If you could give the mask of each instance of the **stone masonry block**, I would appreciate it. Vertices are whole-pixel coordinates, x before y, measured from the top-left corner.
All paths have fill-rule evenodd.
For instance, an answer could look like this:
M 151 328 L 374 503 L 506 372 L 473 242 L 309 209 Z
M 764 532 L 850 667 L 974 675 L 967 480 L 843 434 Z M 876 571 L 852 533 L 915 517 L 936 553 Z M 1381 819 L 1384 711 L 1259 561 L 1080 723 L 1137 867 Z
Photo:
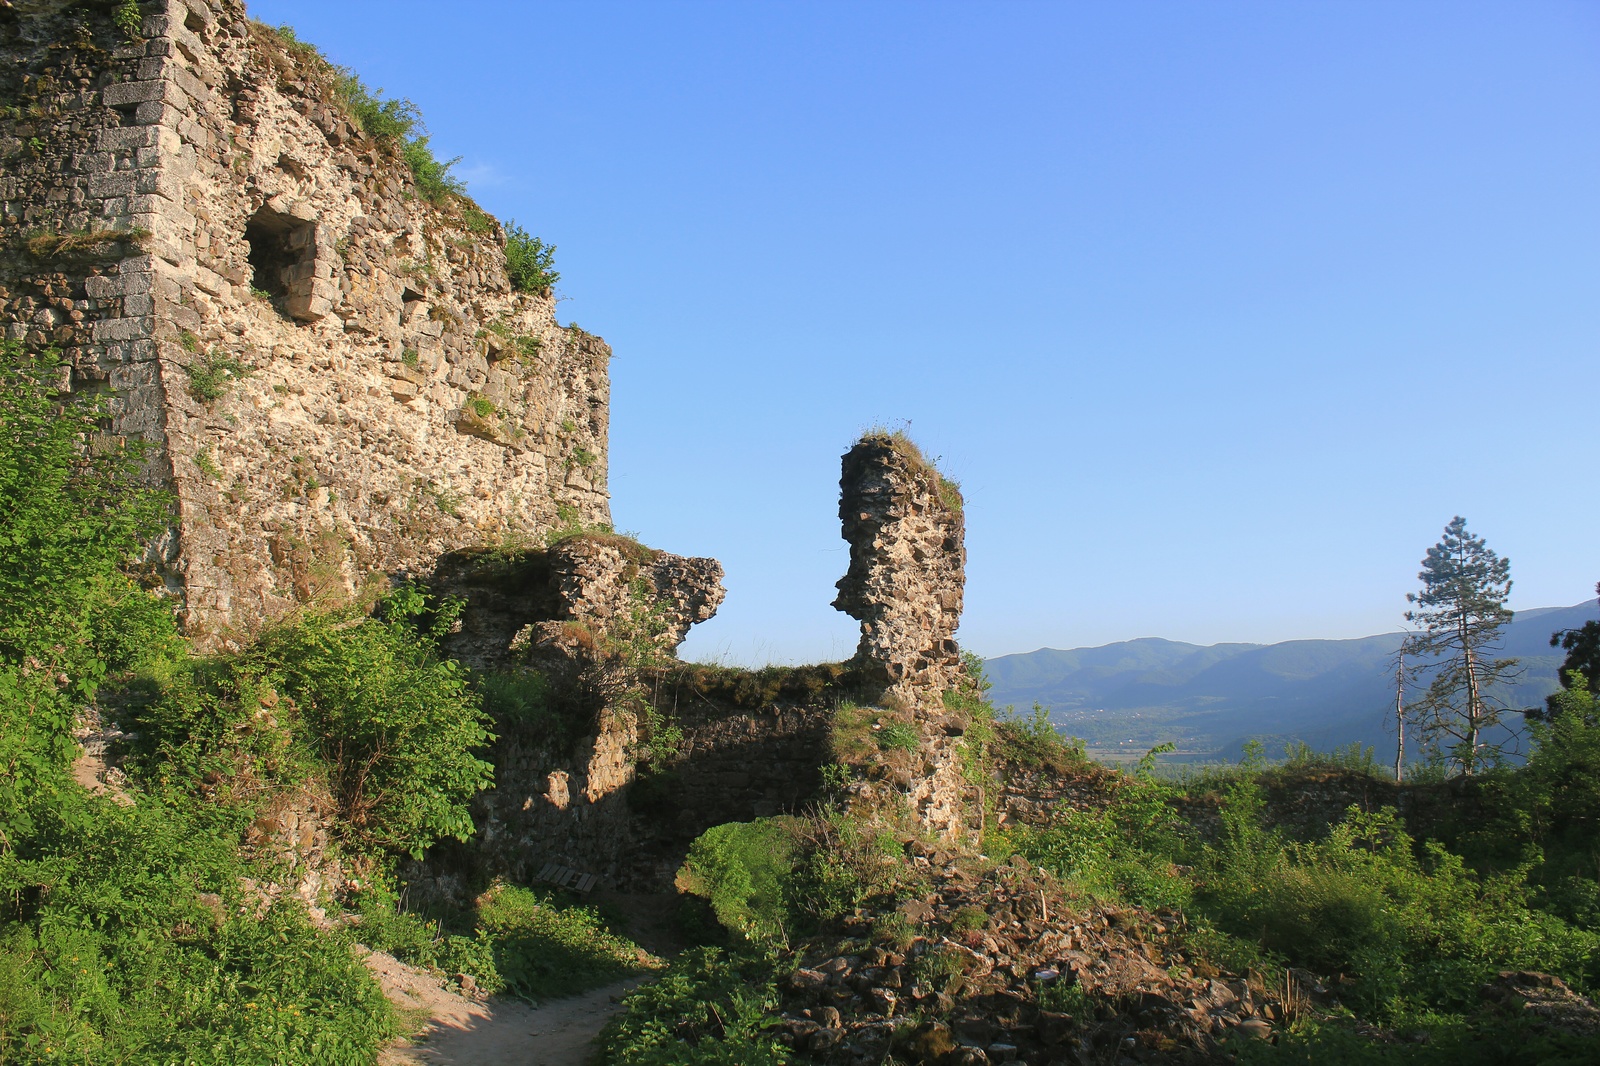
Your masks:
M 125 263 L 123 272 L 119 276 L 122 286 L 122 293 L 131 295 L 150 292 L 153 284 L 154 276 L 152 272 L 128 272 Z
M 71 166 L 75 172 L 88 174 L 96 174 L 112 171 L 114 164 L 113 155 L 109 152 L 80 153 L 72 157 Z
M 159 80 L 117 83 L 102 90 L 101 98 L 103 103 L 113 107 L 149 101 L 156 101 L 161 98 L 163 91 L 163 83 Z
M 84 283 L 86 294 L 92 299 L 109 299 L 122 295 L 125 290 L 126 279 L 121 277 L 111 277 L 100 275 L 87 277 Z
M 146 338 L 152 335 L 153 321 L 148 318 L 120 318 L 95 322 L 93 329 L 93 336 L 96 341 L 131 340 Z
M 130 195 L 135 189 L 135 171 L 118 171 L 113 173 L 92 175 L 89 179 L 88 186 L 90 195 L 100 197 Z
M 103 151 L 127 150 L 155 146 L 159 143 L 159 129 L 152 127 L 135 126 L 101 129 L 96 136 L 96 146 Z

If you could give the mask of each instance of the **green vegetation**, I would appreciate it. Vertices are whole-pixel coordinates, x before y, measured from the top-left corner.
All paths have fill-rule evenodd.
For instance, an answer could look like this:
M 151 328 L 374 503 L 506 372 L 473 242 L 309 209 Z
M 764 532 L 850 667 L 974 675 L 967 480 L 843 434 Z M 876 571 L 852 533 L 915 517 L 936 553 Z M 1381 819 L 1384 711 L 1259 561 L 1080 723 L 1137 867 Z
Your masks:
M 609 1022 L 601 1036 L 601 1066 L 783 1066 L 793 1060 L 791 1053 L 766 1032 L 778 998 L 772 960 L 759 954 L 729 954 L 712 946 L 687 951 L 659 978 L 627 997 L 622 1012 Z
M 1082 742 L 1065 737 L 1052 724 L 1046 709 L 1036 702 L 1029 717 L 1010 715 L 999 718 L 995 724 L 997 754 L 1010 763 L 1032 769 L 1043 769 L 1060 773 L 1088 763 Z
M 236 850 L 238 828 L 219 810 L 186 814 L 179 806 L 143 801 L 130 808 L 65 788 L 12 809 L 6 850 L 0 857 L 0 1059 L 10 1062 L 193 1063 L 369 1061 L 374 1049 L 396 1026 L 382 994 L 341 937 L 317 933 L 299 903 L 267 901 L 240 888 L 246 869 Z
M 730 823 L 712 828 L 695 840 L 676 881 L 679 890 L 708 898 L 719 922 L 740 936 L 752 942 L 784 938 L 793 899 L 786 887 L 792 875 L 796 833 L 791 819 L 771 819 L 745 823 Z
M 491 766 L 477 755 L 492 741 L 481 693 L 504 719 L 547 712 L 548 689 L 536 674 L 471 686 L 461 666 L 440 656 L 434 639 L 453 624 L 459 607 L 403 585 L 377 600 L 373 609 L 301 610 L 234 651 L 198 658 L 176 630 L 172 603 L 135 580 L 144 544 L 167 526 L 171 500 L 140 482 L 144 452 L 98 438 L 104 404 L 54 399 L 61 364 L 53 352 L 34 357 L 7 341 L 0 345 L 0 612 L 0 1062 L 115 1063 L 370 1062 L 400 1024 L 354 949 L 357 938 L 421 965 L 472 977 L 483 990 L 540 998 L 581 991 L 657 965 L 591 910 L 525 887 L 492 885 L 466 914 L 431 921 L 401 909 L 395 893 L 397 864 L 444 838 L 472 834 L 467 801 L 488 783 Z M 292 890 L 298 860 L 274 847 L 241 846 L 273 831 L 279 813 L 303 802 L 330 813 L 330 846 L 361 885 L 345 923 L 319 929 Z M 95 701 L 135 738 L 121 792 L 97 795 L 71 777 L 78 716 Z M 338 919 L 340 900 L 325 896 L 321 903 Z
M 8 341 L 0 346 L 0 526 L 8 534 L 0 540 L 0 1061 L 96 1063 L 366 1060 L 395 1025 L 383 996 L 340 938 L 316 932 L 298 903 L 277 902 L 243 887 L 247 866 L 236 845 L 249 813 L 232 806 L 203 804 L 153 778 L 132 806 L 88 792 L 70 778 L 77 710 L 114 680 L 183 656 L 169 604 L 142 589 L 125 567 L 166 523 L 168 500 L 138 482 L 139 450 L 79 447 L 98 428 L 102 406 L 49 400 L 54 355 L 31 357 Z
M 1501 629 L 1511 621 L 1512 613 L 1505 605 L 1511 589 L 1508 560 L 1500 559 L 1481 539 L 1467 532 L 1464 519 L 1457 515 L 1447 526 L 1439 543 L 1428 549 L 1419 578 L 1423 591 L 1406 596 L 1413 607 L 1404 617 L 1420 629 L 1406 639 L 1404 654 L 1427 661 L 1432 678 L 1425 694 L 1406 709 L 1406 715 L 1419 726 L 1426 747 L 1468 775 L 1502 760 L 1501 746 L 1484 741 L 1483 733 L 1499 724 L 1505 710 L 1490 693 L 1514 672 L 1516 659 L 1492 657 Z
M 514 290 L 539 295 L 547 294 L 560 279 L 560 274 L 553 269 L 554 245 L 547 245 L 539 238 L 531 236 L 513 221 L 508 221 L 505 226 L 506 238 L 505 252 L 507 273 Z
M 393 147 L 409 168 L 419 197 L 436 206 L 444 206 L 465 193 L 465 184 L 449 172 L 460 159 L 439 160 L 430 147 L 428 133 L 419 108 L 410 99 L 386 97 L 381 89 L 370 89 L 352 70 L 332 64 L 315 46 L 299 39 L 292 27 L 281 25 L 276 27 L 260 26 L 261 30 L 275 38 L 292 56 L 324 73 L 330 82 L 333 94 L 360 128 L 374 140 Z M 463 220 L 470 231 L 482 224 L 469 216 Z
M 253 368 L 214 347 L 204 355 L 199 356 L 184 368 L 189 378 L 189 390 L 192 397 L 203 403 L 210 403 L 224 396 L 232 383 L 248 378 L 254 374 Z
M 112 14 L 112 21 L 130 43 L 138 41 L 143 27 L 143 17 L 138 0 L 121 0 Z
M 1299 966 L 1324 975 L 1345 975 L 1345 1003 L 1367 1022 L 1428 1031 L 1438 1039 L 1425 1047 L 1377 1047 L 1355 1039 L 1333 1017 L 1305 1018 L 1275 1050 L 1253 1049 L 1246 1061 L 1433 1062 L 1439 1045 L 1462 1049 L 1484 1034 L 1478 990 L 1501 969 L 1528 969 L 1557 974 L 1582 993 L 1600 989 L 1600 910 L 1592 843 L 1600 798 L 1600 714 L 1581 677 L 1564 693 L 1566 713 L 1537 730 L 1537 744 L 1526 768 L 1493 770 L 1455 785 L 1472 793 L 1476 814 L 1445 810 L 1434 839 L 1421 839 L 1389 808 L 1348 810 L 1336 823 L 1298 838 L 1269 820 L 1268 788 L 1315 788 L 1310 771 L 1330 765 L 1371 764 L 1370 749 L 1351 749 L 1335 759 L 1293 751 L 1293 764 L 1267 769 L 1259 744 L 1248 751 L 1245 766 L 1184 783 L 1160 782 L 1150 774 L 1153 752 L 1132 778 L 1122 778 L 1104 809 L 1061 809 L 1048 826 L 1020 827 L 990 840 L 990 852 L 1012 848 L 1097 896 L 1186 913 L 1189 950 L 1236 971 Z M 1218 828 L 1204 834 L 1178 812 L 1221 788 Z
M 126 241 L 137 245 L 147 240 L 151 235 L 150 231 L 138 228 L 100 226 L 64 233 L 45 231 L 32 234 L 25 240 L 28 253 L 39 260 L 91 252 L 114 242 Z M 35 137 L 29 144 L 36 155 L 43 150 L 44 142 Z
M 401 910 L 394 894 L 379 886 L 360 893 L 358 930 L 367 944 L 412 964 L 438 970 L 453 976 L 468 975 L 482 993 L 514 995 L 534 1002 L 583 992 L 660 966 L 634 943 L 614 933 L 595 911 L 560 898 L 558 893 L 496 883 L 478 897 L 469 914 L 454 917 L 455 923 L 429 920 Z M 462 932 L 446 931 L 454 923 Z
M 942 504 L 951 511 L 961 513 L 964 507 L 964 500 L 958 482 L 946 476 L 937 469 L 936 460 L 930 460 L 918 445 L 911 438 L 904 428 L 891 430 L 882 426 L 875 426 L 864 432 L 859 440 L 863 443 L 875 443 L 888 447 L 908 461 L 912 468 L 922 473 L 933 482 L 934 489 Z
M 208 477 L 214 479 L 220 479 L 223 475 L 221 469 L 217 466 L 209 446 L 202 446 L 195 454 L 194 461 L 195 467 Z
M 455 619 L 458 604 L 431 604 L 414 588 L 402 587 L 381 600 L 377 618 L 351 608 L 330 612 L 307 611 L 268 631 L 241 652 L 194 663 L 181 660 L 149 672 L 142 680 L 142 697 L 128 714 L 139 732 L 145 766 L 194 791 L 208 778 L 225 780 L 227 799 L 247 804 L 290 788 L 326 789 L 336 806 L 347 849 L 370 857 L 389 853 L 417 855 L 442 837 L 467 838 L 473 831 L 466 801 L 490 782 L 491 766 L 475 755 L 490 739 L 480 701 L 457 662 L 440 658 L 432 639 Z

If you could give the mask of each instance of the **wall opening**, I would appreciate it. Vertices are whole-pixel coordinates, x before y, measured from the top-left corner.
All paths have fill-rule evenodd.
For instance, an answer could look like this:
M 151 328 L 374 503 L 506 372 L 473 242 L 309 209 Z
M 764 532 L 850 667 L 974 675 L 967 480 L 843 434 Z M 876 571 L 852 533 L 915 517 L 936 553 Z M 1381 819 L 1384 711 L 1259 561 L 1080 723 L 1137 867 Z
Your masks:
M 296 319 L 309 322 L 323 316 L 313 306 L 314 280 L 317 274 L 315 224 L 274 210 L 264 206 L 253 215 L 247 224 L 244 235 L 249 248 L 248 260 L 252 274 L 251 288 L 266 294 L 281 311 Z

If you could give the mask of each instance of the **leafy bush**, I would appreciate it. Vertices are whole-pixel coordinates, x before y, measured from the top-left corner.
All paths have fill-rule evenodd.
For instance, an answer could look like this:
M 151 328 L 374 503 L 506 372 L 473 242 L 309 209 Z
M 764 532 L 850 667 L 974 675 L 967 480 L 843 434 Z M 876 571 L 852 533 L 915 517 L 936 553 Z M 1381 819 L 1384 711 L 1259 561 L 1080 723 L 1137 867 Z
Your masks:
M 534 1000 L 575 994 L 647 970 L 652 963 L 637 945 L 613 932 L 592 908 L 559 904 L 554 894 L 513 886 L 497 886 L 478 900 L 477 935 L 490 943 L 503 990 Z
M 47 797 L 36 794 L 27 802 L 28 835 L 9 839 L 0 855 L 0 1061 L 110 1064 L 160 1062 L 215 1064 L 258 1061 L 369 1061 L 394 1028 L 392 1013 L 376 984 L 343 940 L 316 932 L 298 901 L 270 904 L 238 887 L 242 869 L 234 843 L 241 827 L 223 811 L 204 807 L 190 814 L 147 800 L 129 808 L 72 788 Z
M 1031 715 L 1026 717 L 1009 714 L 995 724 L 995 743 L 996 755 L 1005 760 L 1031 769 L 1047 769 L 1058 773 L 1088 764 L 1081 741 L 1068 740 L 1054 727 L 1045 708 L 1035 702 Z
M 1033 862 L 1093 892 L 1119 897 L 1147 907 L 1185 907 L 1190 899 L 1190 887 L 1173 860 L 1185 848 L 1180 821 L 1170 806 L 1165 789 L 1147 776 L 1124 783 L 1104 810 L 1087 810 L 1065 807 L 1057 812 L 1047 826 L 1019 825 L 1004 836 L 1007 844 Z
M 547 245 L 539 238 L 531 236 L 513 221 L 508 220 L 505 226 L 506 240 L 505 255 L 508 278 L 514 290 L 539 295 L 547 294 L 560 279 L 560 274 L 553 269 L 554 245 Z
M 800 859 L 794 863 L 794 877 L 791 897 L 795 903 L 793 910 L 795 924 L 811 928 L 840 917 L 873 900 L 889 901 L 907 887 L 913 870 L 906 865 L 903 847 L 888 827 L 839 810 L 825 810 L 796 821 L 795 828 Z
M 414 856 L 445 835 L 465 840 L 474 830 L 466 803 L 491 782 L 492 766 L 475 755 L 491 739 L 478 697 L 468 685 L 459 663 L 440 658 L 433 638 L 451 624 L 460 607 L 448 605 L 426 630 L 418 625 L 429 605 L 421 591 L 404 586 L 383 601 L 379 618 L 348 613 L 306 613 L 296 622 L 264 633 L 249 655 L 296 705 L 299 717 L 328 768 L 342 819 L 363 841 Z
M 358 897 L 360 935 L 367 944 L 407 962 L 443 971 L 446 975 L 469 974 L 483 993 L 516 995 L 534 1001 L 580 993 L 653 968 L 658 964 L 630 940 L 616 934 L 594 910 L 562 901 L 557 894 L 497 883 L 481 896 L 461 933 L 451 933 L 440 923 L 403 910 L 394 894 L 380 883 L 370 884 Z
M 1356 741 L 1344 747 L 1336 747 L 1330 752 L 1316 752 L 1303 742 L 1292 743 L 1286 748 L 1284 769 L 1289 771 L 1330 770 L 1357 773 L 1376 778 L 1385 777 L 1385 771 L 1376 761 L 1374 748 Z
M 1559 974 L 1581 989 L 1596 987 L 1600 974 L 1600 936 L 1571 927 L 1554 916 L 1528 908 L 1521 875 L 1480 878 L 1467 869 L 1462 859 L 1431 840 L 1418 849 L 1391 809 L 1366 813 L 1353 806 L 1323 841 L 1295 845 L 1240 822 L 1221 847 L 1205 856 L 1198 895 L 1201 906 L 1226 930 L 1248 937 L 1293 964 L 1355 976 L 1360 1003 L 1382 1017 L 1420 1007 L 1461 1009 L 1476 1002 L 1476 988 L 1499 967 L 1537 969 Z
M 434 636 L 453 621 L 456 606 L 442 605 L 426 628 L 429 601 L 415 588 L 401 587 L 380 602 L 376 617 L 352 609 L 333 612 L 307 611 L 266 632 L 243 651 L 148 674 L 146 702 L 128 713 L 144 739 L 146 767 L 156 774 L 166 767 L 194 789 L 208 774 L 239 800 L 325 775 L 337 807 L 346 845 L 362 853 L 396 852 L 416 856 L 442 837 L 468 838 L 473 831 L 467 802 L 490 782 L 493 767 L 475 754 L 491 740 L 480 699 L 457 662 L 440 658 Z
M 79 708 L 94 697 L 107 677 L 175 647 L 178 641 L 170 603 L 145 591 L 126 569 L 168 522 L 170 498 L 140 482 L 141 449 L 101 443 L 98 423 L 106 413 L 103 403 L 53 398 L 65 369 L 53 351 L 31 356 L 15 341 L 0 341 L 0 849 L 27 830 L 28 795 L 60 786 L 77 748 L 71 734 Z
M 460 158 L 441 161 L 432 152 L 420 110 L 410 99 L 385 97 L 381 90 L 372 90 L 351 70 L 336 67 L 338 92 L 346 107 L 359 126 L 373 139 L 396 145 L 412 173 L 420 197 L 431 204 L 442 205 L 452 197 L 465 194 L 465 183 L 449 174 Z
M 742 823 L 729 823 L 709 829 L 694 841 L 676 880 L 678 890 L 707 898 L 722 925 L 748 941 L 784 938 L 789 921 L 795 853 L 795 820 L 782 817 Z
M 190 380 L 189 389 L 191 396 L 199 402 L 210 403 L 222 397 L 233 382 L 250 377 L 254 371 L 244 363 L 216 349 L 212 349 L 184 368 Z
M 712 947 L 685 951 L 659 979 L 637 989 L 624 1000 L 621 1011 L 606 1025 L 599 1039 L 599 1066 L 785 1066 L 793 1060 L 788 1050 L 766 1033 L 778 1005 L 773 959 L 755 955 L 730 955 Z
M 138 482 L 139 450 L 93 446 L 103 406 L 53 398 L 60 370 L 52 355 L 30 358 L 13 342 L 0 343 L 0 655 L 0 1061 L 110 1063 L 369 1060 L 393 1028 L 388 1006 L 373 981 L 340 941 L 316 934 L 298 904 L 269 905 L 239 890 L 239 818 L 208 805 L 186 813 L 147 796 L 131 808 L 89 794 L 69 778 L 74 718 L 109 677 L 180 654 L 170 606 L 146 593 L 123 569 L 166 524 L 167 499 Z

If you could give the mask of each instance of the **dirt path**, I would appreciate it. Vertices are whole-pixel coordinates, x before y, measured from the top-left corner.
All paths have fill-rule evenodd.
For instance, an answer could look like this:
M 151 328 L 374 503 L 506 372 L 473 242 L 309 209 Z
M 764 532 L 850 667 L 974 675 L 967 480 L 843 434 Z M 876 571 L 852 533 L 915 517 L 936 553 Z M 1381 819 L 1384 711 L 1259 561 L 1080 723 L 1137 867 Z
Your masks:
M 365 960 L 403 1016 L 423 1029 L 407 1045 L 389 1049 L 379 1058 L 382 1066 L 583 1066 L 592 1052 L 591 1043 L 607 1019 L 615 1012 L 622 994 L 640 982 L 636 978 L 571 998 L 552 1001 L 535 1007 L 519 1000 L 494 998 L 481 1002 L 458 995 L 433 978 L 382 953 L 371 953 Z

